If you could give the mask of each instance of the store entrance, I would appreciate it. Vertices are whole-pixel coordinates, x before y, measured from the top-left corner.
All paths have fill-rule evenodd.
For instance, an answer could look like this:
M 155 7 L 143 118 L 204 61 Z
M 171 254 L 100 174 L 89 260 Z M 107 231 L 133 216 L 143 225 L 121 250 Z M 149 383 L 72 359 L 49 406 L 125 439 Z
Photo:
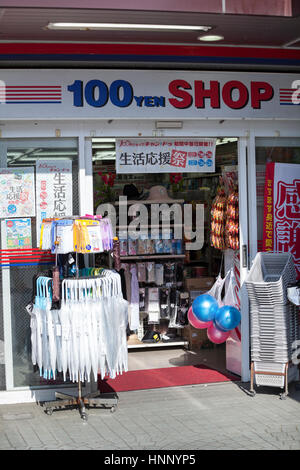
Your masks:
M 229 372 L 241 376 L 241 344 L 240 327 L 233 329 L 228 338 L 222 342 L 209 338 L 207 328 L 195 328 L 189 321 L 188 312 L 195 299 L 215 287 L 216 280 L 225 280 L 219 296 L 223 301 L 230 284 L 234 293 L 231 303 L 240 310 L 239 287 L 239 242 L 238 189 L 238 138 L 220 138 L 216 140 L 215 173 L 178 173 L 174 174 L 156 173 L 116 174 L 116 138 L 92 138 L 92 148 L 94 193 L 94 212 L 100 214 L 105 203 L 111 203 L 116 210 L 116 232 L 120 245 L 120 264 L 124 287 L 123 294 L 131 304 L 133 297 L 138 299 L 138 309 L 131 307 L 128 330 L 129 371 L 138 371 L 189 366 L 202 366 L 217 370 L 225 374 Z M 176 231 L 180 222 L 175 213 L 171 214 L 168 230 L 161 230 L 162 218 L 158 219 L 157 228 L 150 212 L 154 203 L 171 205 L 176 204 L 182 208 L 181 215 L 185 214 L 184 206 L 192 209 L 190 229 L 199 242 L 199 249 L 186 249 L 186 230 L 181 239 L 177 238 Z M 141 235 L 136 240 L 125 230 L 140 212 L 129 209 L 138 203 L 148 210 L 148 234 L 140 224 Z M 127 219 L 121 218 L 120 196 L 127 196 Z M 151 239 L 150 228 L 159 230 L 158 240 Z M 104 256 L 95 260 L 98 266 L 108 263 Z M 197 210 L 200 205 L 203 209 L 202 220 Z M 182 227 L 187 227 L 186 220 L 181 219 Z

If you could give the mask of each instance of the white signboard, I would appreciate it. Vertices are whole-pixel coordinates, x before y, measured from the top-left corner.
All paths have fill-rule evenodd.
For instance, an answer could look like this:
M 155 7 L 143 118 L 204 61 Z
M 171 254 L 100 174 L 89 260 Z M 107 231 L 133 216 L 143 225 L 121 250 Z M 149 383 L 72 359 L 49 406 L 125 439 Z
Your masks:
M 40 232 L 41 224 L 43 219 L 46 218 L 70 216 L 73 214 L 72 203 L 72 160 L 38 160 L 36 163 L 36 190 L 37 212 L 37 220 L 36 224 L 37 228 L 37 244 L 39 247 Z
M 21 167 L 19 168 L 0 168 L 0 217 L 3 218 L 22 217 L 35 216 L 35 206 L 34 177 L 34 167 Z
M 284 73 L 183 71 L 139 70 L 36 70 L 10 70 L 0 71 L 0 119 L 150 119 L 237 119 L 281 118 L 292 119 L 300 119 L 300 100 L 299 75 Z
M 125 138 L 116 140 L 116 172 L 128 174 L 133 173 L 187 173 L 202 172 L 206 173 L 215 171 L 215 153 L 216 139 L 194 138 L 185 139 L 181 138 L 175 139 L 170 138 L 152 139 L 129 139 Z

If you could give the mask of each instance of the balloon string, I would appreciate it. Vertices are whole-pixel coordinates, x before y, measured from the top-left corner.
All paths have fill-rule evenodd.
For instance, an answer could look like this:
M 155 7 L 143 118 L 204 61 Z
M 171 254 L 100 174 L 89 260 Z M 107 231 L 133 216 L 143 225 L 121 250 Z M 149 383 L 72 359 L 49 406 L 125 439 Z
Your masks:
M 240 342 L 241 340 L 241 335 L 239 330 L 237 326 L 235 329 L 237 336 L 239 340 Z

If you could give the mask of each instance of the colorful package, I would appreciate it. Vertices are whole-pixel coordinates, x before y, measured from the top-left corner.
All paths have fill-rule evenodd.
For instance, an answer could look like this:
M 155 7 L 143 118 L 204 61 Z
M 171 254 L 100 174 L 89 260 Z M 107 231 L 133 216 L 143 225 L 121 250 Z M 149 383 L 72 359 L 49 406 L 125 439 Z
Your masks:
M 120 256 L 127 256 L 128 254 L 128 249 L 127 232 L 125 231 L 121 231 L 119 232 L 120 250 Z
M 131 256 L 137 255 L 137 240 L 133 238 L 130 237 L 130 235 L 128 235 L 128 255 Z
M 156 265 L 155 263 L 155 281 L 156 285 L 163 285 L 164 283 L 164 265 L 162 264 L 157 263 Z
M 147 275 L 147 282 L 152 283 L 150 282 L 155 282 L 155 263 L 153 262 L 148 262 L 146 263 Z

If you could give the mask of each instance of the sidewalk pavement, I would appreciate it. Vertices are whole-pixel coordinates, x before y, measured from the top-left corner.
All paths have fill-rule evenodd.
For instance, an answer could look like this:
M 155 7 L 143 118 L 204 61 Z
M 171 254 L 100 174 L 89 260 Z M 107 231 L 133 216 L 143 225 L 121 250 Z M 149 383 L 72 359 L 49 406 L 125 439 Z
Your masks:
M 78 409 L 67 409 L 54 411 L 51 417 L 47 415 L 41 405 L 34 403 L 7 405 L 0 405 L 0 450 L 7 450 L 102 450 L 106 451 L 129 450 L 154 450 L 158 452 L 165 450 L 188 451 L 197 450 L 217 450 L 300 449 L 300 392 L 295 385 L 290 384 L 290 395 L 284 400 L 279 400 L 279 388 L 259 388 L 255 397 L 250 397 L 246 392 L 249 388 L 249 384 L 229 383 L 201 385 L 118 393 L 119 399 L 117 410 L 112 414 L 109 409 L 89 408 L 87 422 L 81 419 Z

